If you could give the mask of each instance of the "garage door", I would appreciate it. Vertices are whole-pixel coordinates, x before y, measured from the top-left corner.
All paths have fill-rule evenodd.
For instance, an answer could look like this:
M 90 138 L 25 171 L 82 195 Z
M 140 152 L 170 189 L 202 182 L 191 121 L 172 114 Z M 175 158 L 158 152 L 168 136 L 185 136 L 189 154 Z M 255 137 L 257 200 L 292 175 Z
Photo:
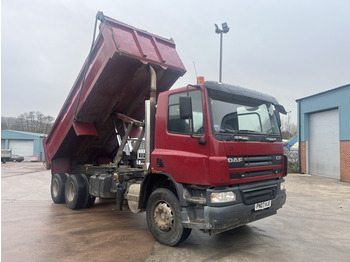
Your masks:
M 309 117 L 309 158 L 308 165 L 310 174 L 340 179 L 340 153 L 339 130 L 339 114 L 338 109 L 311 114 Z
M 22 156 L 26 159 L 24 160 L 30 160 L 30 156 L 34 155 L 33 154 L 34 145 L 34 141 L 32 140 L 10 140 L 9 143 L 9 148 L 13 149 L 12 150 L 12 154 L 14 154 Z

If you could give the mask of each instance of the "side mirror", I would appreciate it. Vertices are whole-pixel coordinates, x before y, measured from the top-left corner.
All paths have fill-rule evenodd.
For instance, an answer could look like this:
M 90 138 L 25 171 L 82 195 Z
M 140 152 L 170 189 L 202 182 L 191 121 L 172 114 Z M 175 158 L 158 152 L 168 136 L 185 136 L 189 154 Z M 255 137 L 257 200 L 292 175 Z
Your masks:
M 179 97 L 180 117 L 182 119 L 192 119 L 192 101 L 191 97 L 187 96 L 183 96 Z
M 280 113 L 286 115 L 287 113 L 287 112 L 283 106 L 278 104 L 274 104 L 276 110 Z

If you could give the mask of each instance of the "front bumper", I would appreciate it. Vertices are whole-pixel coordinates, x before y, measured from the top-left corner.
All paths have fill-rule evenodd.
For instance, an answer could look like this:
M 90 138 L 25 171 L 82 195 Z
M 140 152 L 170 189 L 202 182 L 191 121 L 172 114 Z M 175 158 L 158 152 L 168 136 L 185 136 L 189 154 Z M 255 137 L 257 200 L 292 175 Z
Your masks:
M 184 227 L 204 230 L 212 234 L 216 234 L 241 226 L 254 221 L 276 214 L 278 209 L 279 209 L 286 203 L 286 194 L 285 190 L 280 190 L 279 186 L 283 179 L 277 182 L 278 189 L 273 199 L 266 198 L 262 201 L 271 200 L 271 207 L 261 210 L 255 211 L 255 203 L 252 203 L 242 196 L 242 190 L 235 188 L 234 192 L 238 192 L 238 197 L 236 201 L 228 205 L 216 205 L 194 206 L 182 207 L 182 222 Z M 251 187 L 254 188 L 255 185 Z

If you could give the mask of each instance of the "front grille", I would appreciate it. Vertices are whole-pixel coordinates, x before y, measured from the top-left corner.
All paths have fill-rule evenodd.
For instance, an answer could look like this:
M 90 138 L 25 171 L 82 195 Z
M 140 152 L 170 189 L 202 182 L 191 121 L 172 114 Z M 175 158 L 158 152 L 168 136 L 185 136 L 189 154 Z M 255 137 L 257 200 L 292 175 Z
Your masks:
M 273 185 L 272 185 L 260 187 L 252 189 L 246 189 L 240 190 L 243 201 L 244 204 L 248 205 L 265 201 L 270 200 L 275 198 L 277 194 L 277 184 Z
M 231 170 L 230 175 L 230 179 L 235 179 L 256 177 L 261 176 L 275 174 L 282 173 L 283 171 L 281 167 L 273 168 L 269 167 L 272 166 L 279 165 L 280 167 L 283 163 L 283 155 L 264 155 L 262 156 L 227 156 L 228 161 L 228 165 Z M 255 167 L 261 167 L 259 170 Z M 245 168 L 248 170 L 241 170 Z M 256 170 L 250 170 L 254 168 Z M 236 169 L 237 171 L 233 170 Z
M 282 168 L 279 168 L 275 169 L 271 169 L 255 171 L 243 172 L 236 172 L 230 173 L 230 179 L 244 178 L 253 177 L 261 176 L 266 175 L 273 174 L 282 173 Z
M 234 168 L 253 167 L 263 166 L 276 165 L 281 165 L 283 162 L 283 156 L 281 155 L 267 155 L 263 156 L 228 156 L 228 162 L 229 168 Z

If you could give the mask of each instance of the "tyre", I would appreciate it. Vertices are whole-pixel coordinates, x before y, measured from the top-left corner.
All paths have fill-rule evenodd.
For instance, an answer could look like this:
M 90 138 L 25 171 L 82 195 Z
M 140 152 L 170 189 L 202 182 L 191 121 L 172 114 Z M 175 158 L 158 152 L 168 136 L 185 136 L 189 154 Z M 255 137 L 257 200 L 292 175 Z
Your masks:
M 83 177 L 85 181 L 85 185 L 86 191 L 85 201 L 83 207 L 86 208 L 90 208 L 94 203 L 96 198 L 97 197 L 90 195 L 89 190 L 89 178 L 84 174 L 82 174 Z
M 67 178 L 66 174 L 61 174 L 55 174 L 52 176 L 51 183 L 51 197 L 54 203 L 64 203 L 65 201 L 65 185 Z
M 169 246 L 174 246 L 186 240 L 191 233 L 191 229 L 183 227 L 181 219 L 181 207 L 177 198 L 169 189 L 161 188 L 154 191 L 149 198 L 147 204 L 146 210 L 146 214 L 148 226 L 152 234 L 157 241 L 162 244 Z
M 88 208 L 92 207 L 95 201 L 96 197 L 89 194 L 88 193 L 86 200 L 84 207 L 84 208 Z
M 79 209 L 84 207 L 86 198 L 86 188 L 85 181 L 82 175 L 78 174 L 71 174 L 67 179 L 65 186 L 65 198 L 66 206 L 70 209 Z

